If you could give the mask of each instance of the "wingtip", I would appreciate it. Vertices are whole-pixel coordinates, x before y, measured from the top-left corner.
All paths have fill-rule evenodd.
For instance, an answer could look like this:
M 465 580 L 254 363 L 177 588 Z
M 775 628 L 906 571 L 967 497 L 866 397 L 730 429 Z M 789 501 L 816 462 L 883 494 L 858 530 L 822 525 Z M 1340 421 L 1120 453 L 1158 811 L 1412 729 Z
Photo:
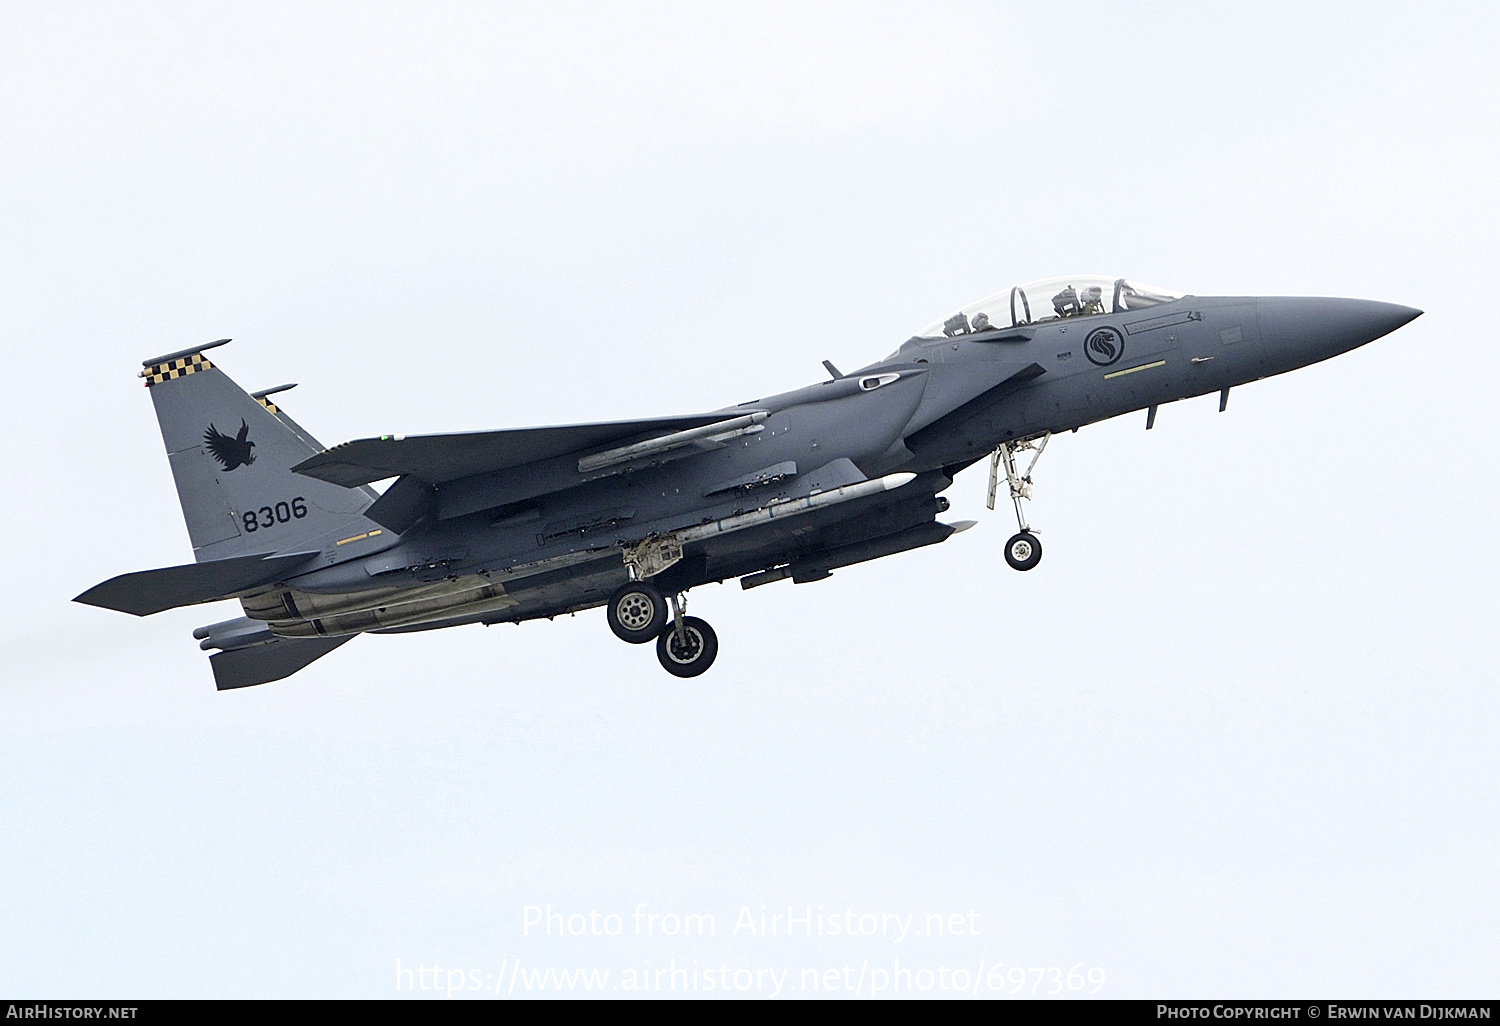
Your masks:
M 87 590 L 71 600 L 74 602 L 96 608 L 125 613 L 142 618 L 157 610 L 143 610 L 139 608 L 132 608 L 122 603 L 109 601 L 102 597 L 94 594 L 110 582 L 106 581 Z

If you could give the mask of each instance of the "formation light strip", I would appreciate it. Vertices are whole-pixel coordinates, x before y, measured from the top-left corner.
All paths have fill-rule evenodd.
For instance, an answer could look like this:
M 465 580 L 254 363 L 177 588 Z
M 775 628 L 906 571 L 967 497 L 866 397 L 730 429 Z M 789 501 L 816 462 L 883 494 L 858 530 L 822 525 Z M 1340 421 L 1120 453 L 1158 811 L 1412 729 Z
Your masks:
M 1164 359 L 1151 363 L 1137 366 L 1105 374 L 1103 379 L 1107 380 L 1162 366 L 1167 362 Z

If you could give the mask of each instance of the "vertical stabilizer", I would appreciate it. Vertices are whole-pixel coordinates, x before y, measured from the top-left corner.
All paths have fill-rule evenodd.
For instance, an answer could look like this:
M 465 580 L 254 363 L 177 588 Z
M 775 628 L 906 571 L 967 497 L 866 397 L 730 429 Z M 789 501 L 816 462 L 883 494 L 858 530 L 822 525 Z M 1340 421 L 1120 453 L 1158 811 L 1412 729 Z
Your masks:
M 326 537 L 356 533 L 376 526 L 361 515 L 375 497 L 371 490 L 347 488 L 293 473 L 288 469 L 318 450 L 316 442 L 265 399 L 250 396 L 205 357 L 204 351 L 229 341 L 148 360 L 141 374 L 151 394 L 196 558 L 199 562 L 257 553 L 282 552 L 318 547 Z

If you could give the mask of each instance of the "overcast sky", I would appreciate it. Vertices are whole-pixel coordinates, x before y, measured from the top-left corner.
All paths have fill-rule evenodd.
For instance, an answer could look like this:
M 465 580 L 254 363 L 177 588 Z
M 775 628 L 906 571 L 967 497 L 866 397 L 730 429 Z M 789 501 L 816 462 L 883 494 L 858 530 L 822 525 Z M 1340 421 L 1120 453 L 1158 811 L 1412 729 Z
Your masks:
M 682 967 L 742 995 L 877 994 L 953 995 L 957 966 L 980 995 L 1060 991 L 1127 997 L 1494 996 L 1500 960 L 1500 777 L 1496 764 L 1496 409 L 1500 121 L 1492 4 L 395 4 L 78 5 L 0 0 L 0 340 L 10 378 L 0 453 L 8 559 L 0 629 L 0 994 L 25 996 L 433 996 L 434 964 L 454 998 L 525 993 L 537 968 L 610 970 L 606 991 Z M 233 603 L 134 618 L 68 601 L 100 579 L 192 559 L 139 360 L 227 336 L 214 361 L 248 390 L 297 381 L 284 407 L 326 444 L 386 432 L 455 431 L 692 412 L 786 390 L 880 357 L 938 315 L 1020 280 L 1081 271 L 1125 276 L 1199 295 L 1331 295 L 1387 300 L 1427 311 L 1393 336 L 1324 364 L 1235 390 L 1222 417 L 1212 396 L 1086 428 L 1047 449 L 1031 511 L 1047 557 L 1028 575 L 1003 564 L 1009 516 L 985 511 L 982 466 L 955 481 L 949 518 L 981 521 L 943 545 L 841 570 L 821 584 L 697 589 L 690 610 L 715 624 L 722 652 L 708 675 L 682 682 L 608 632 L 601 611 L 525 625 L 358 639 L 287 681 L 219 695 L 191 629 L 239 614 Z M 553 912 L 620 916 L 618 935 L 548 936 L 526 920 Z M 714 937 L 667 936 L 645 915 L 713 914 Z M 785 908 L 812 909 L 814 937 L 785 938 Z

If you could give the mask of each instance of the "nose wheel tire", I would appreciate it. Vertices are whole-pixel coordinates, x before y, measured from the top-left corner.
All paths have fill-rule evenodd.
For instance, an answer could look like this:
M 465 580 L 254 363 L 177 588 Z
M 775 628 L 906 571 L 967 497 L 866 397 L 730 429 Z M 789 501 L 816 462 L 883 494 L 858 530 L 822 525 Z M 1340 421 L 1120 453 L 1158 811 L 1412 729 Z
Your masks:
M 669 621 L 657 639 L 657 655 L 662 666 L 670 673 L 683 678 L 693 677 L 703 673 L 713 664 L 718 651 L 718 641 L 715 633 L 708 623 L 697 617 L 685 616 L 682 620 L 681 639 L 675 624 Z
M 669 620 L 666 600 L 656 588 L 644 582 L 633 582 L 624 586 L 613 595 L 606 606 L 608 625 L 618 638 L 632 644 L 644 644 L 656 639 Z
M 1028 571 L 1039 564 L 1042 554 L 1041 542 L 1032 534 L 1024 531 L 1013 536 L 1007 541 L 1004 552 L 1005 559 L 1012 568 L 1019 571 Z

